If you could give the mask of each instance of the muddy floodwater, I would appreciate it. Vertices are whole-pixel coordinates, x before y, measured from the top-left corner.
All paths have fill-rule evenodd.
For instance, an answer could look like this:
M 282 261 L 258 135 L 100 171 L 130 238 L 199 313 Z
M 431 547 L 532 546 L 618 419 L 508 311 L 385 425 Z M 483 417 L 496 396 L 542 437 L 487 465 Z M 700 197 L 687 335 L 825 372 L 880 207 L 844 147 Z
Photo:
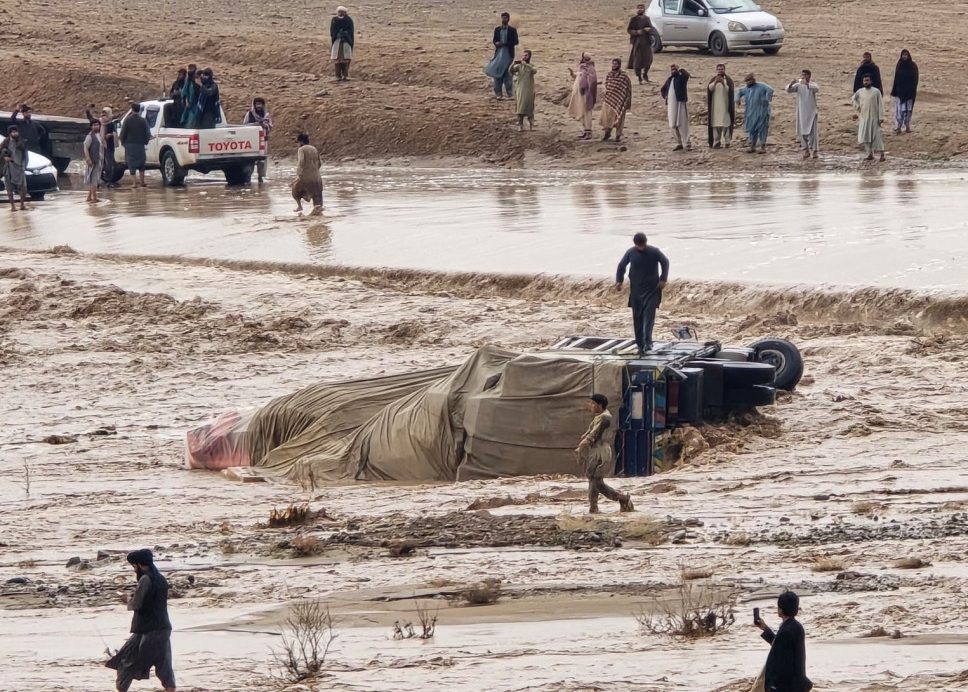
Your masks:
M 264 187 L 227 188 L 218 176 L 192 176 L 186 188 L 163 189 L 155 176 L 148 190 L 114 190 L 104 193 L 105 203 L 89 208 L 78 191 L 62 190 L 27 214 L 13 214 L 0 220 L 0 246 L 35 250 L 65 244 L 84 252 L 161 255 L 432 270 L 608 276 L 634 231 L 644 231 L 672 258 L 674 277 L 751 282 L 890 286 L 916 289 L 968 291 L 968 178 L 959 173 L 751 174 L 720 175 L 545 171 L 539 173 L 449 169 L 401 169 L 373 167 L 329 171 L 326 176 L 326 213 L 321 220 L 298 219 L 287 190 L 292 170 L 277 165 Z

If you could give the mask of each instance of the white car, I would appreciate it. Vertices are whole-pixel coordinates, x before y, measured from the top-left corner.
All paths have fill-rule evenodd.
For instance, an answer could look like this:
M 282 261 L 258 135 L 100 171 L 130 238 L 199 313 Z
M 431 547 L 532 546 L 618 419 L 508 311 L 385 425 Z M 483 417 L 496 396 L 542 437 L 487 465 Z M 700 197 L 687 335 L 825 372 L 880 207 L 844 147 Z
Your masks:
M 27 164 L 25 172 L 29 199 L 38 201 L 43 200 L 47 193 L 58 192 L 57 177 L 57 172 L 51 161 L 47 158 L 34 152 L 28 152 Z M 0 179 L 0 196 L 9 199 L 9 191 L 5 190 L 4 179 Z M 15 193 L 18 198 L 20 195 Z
M 647 12 L 655 29 L 651 34 L 653 49 L 656 53 L 669 46 L 691 47 L 709 51 L 716 56 L 725 56 L 731 51 L 763 50 L 767 55 L 777 55 L 786 36 L 782 24 L 776 16 L 762 10 L 753 0 L 652 0 Z

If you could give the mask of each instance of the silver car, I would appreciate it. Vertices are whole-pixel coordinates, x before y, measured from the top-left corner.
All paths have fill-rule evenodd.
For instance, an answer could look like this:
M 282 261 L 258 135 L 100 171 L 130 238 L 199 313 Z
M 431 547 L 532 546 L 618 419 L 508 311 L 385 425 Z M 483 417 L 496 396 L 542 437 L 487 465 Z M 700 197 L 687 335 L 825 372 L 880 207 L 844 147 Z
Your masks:
M 786 36 L 782 24 L 776 16 L 762 10 L 753 0 L 652 0 L 647 12 L 655 28 L 652 34 L 653 51 L 658 52 L 669 46 L 691 47 L 709 51 L 715 56 L 723 56 L 732 51 L 762 50 L 768 55 L 777 55 Z

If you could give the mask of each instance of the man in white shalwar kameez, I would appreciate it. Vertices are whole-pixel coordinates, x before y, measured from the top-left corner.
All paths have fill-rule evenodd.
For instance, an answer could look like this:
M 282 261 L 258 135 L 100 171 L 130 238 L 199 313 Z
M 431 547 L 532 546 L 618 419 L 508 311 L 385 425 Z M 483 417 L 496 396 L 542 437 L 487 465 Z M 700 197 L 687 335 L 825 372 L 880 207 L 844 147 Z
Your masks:
M 691 145 L 689 139 L 689 125 L 687 85 L 690 75 L 685 69 L 681 69 L 673 63 L 670 68 L 671 73 L 661 89 L 661 95 L 666 101 L 669 126 L 672 131 L 675 144 L 674 151 L 691 150 Z
M 791 81 L 786 88 L 787 92 L 795 95 L 796 103 L 795 115 L 796 119 L 796 133 L 804 159 L 811 157 L 818 158 L 819 138 L 817 101 L 819 86 L 811 80 L 811 70 L 803 70 L 799 81 Z
M 858 143 L 864 146 L 867 156 L 865 160 L 872 161 L 876 152 L 880 154 L 879 161 L 885 161 L 884 146 L 881 130 L 884 114 L 884 106 L 882 92 L 873 86 L 871 75 L 864 75 L 861 88 L 855 92 L 852 98 L 853 107 L 858 111 Z

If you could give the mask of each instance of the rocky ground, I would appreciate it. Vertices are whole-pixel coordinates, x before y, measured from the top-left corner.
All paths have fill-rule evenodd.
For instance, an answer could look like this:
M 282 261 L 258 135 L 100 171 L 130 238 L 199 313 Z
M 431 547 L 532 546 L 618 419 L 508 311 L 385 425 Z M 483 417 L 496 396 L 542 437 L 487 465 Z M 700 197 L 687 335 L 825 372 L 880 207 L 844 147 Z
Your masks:
M 0 8 L 0 40 L 6 100 L 27 100 L 39 112 L 81 116 L 87 103 L 122 105 L 126 98 L 157 98 L 179 66 L 192 62 L 213 67 L 221 80 L 224 105 L 231 119 L 240 119 L 253 95 L 267 97 L 278 127 L 272 148 L 276 156 L 290 156 L 295 132 L 307 130 L 327 160 L 429 158 L 439 162 L 469 160 L 505 165 L 675 169 L 844 168 L 859 165 L 850 96 L 854 70 L 864 50 L 872 50 L 889 86 L 900 49 L 907 47 L 921 67 L 922 83 L 916 109 L 914 134 L 888 137 L 889 167 L 960 165 L 968 149 L 968 137 L 955 114 L 966 107 L 961 83 L 966 64 L 960 36 L 967 10 L 951 4 L 920 5 L 914 15 L 908 2 L 885 0 L 874 6 L 861 0 L 806 2 L 775 0 L 763 5 L 783 21 L 789 39 L 778 56 L 734 55 L 727 59 L 729 72 L 737 79 L 751 71 L 779 90 L 807 67 L 821 86 L 822 159 L 801 163 L 795 144 L 792 96 L 777 93 L 769 157 L 749 157 L 737 149 L 712 152 L 706 149 L 703 88 L 719 59 L 689 51 L 669 50 L 657 55 L 651 85 L 635 88 L 627 149 L 574 141 L 577 125 L 566 118 L 564 105 L 571 83 L 568 72 L 583 50 L 594 55 L 602 78 L 611 58 L 627 55 L 626 23 L 633 3 L 522 0 L 507 6 L 521 34 L 522 47 L 532 48 L 539 71 L 536 132 L 518 134 L 509 102 L 495 102 L 481 69 L 491 53 L 489 42 L 500 7 L 448 0 L 348 5 L 359 32 L 352 82 L 335 84 L 329 62 L 328 26 L 333 8 L 302 0 L 268 5 L 254 0 L 239 0 L 229 6 L 209 0 L 161 3 L 138 0 L 61 3 L 13 0 Z M 673 155 L 659 88 L 673 61 L 690 70 L 695 153 Z
M 749 291 L 726 313 L 701 283 L 672 291 L 660 319 L 660 330 L 685 322 L 734 344 L 772 333 L 797 340 L 807 357 L 807 375 L 799 389 L 759 416 L 687 433 L 682 466 L 660 476 L 615 481 L 633 495 L 638 513 L 585 516 L 582 481 L 572 477 L 511 479 L 450 484 L 300 488 L 280 482 L 242 483 L 182 468 L 182 432 L 224 408 L 256 406 L 316 379 L 382 374 L 458 362 L 478 343 L 530 349 L 566 333 L 625 331 L 626 314 L 619 297 L 596 286 L 543 280 L 529 286 L 395 273 L 327 271 L 328 275 L 89 257 L 62 248 L 53 253 L 4 253 L 0 259 L 0 367 L 3 377 L 0 489 L 6 503 L 0 535 L 0 640 L 8 662 L 0 674 L 0 689 L 104 690 L 111 677 L 99 664 L 105 646 L 119 646 L 127 627 L 123 602 L 132 584 L 122 553 L 150 545 L 171 580 L 176 664 L 182 690 L 281 689 L 271 654 L 290 605 L 302 598 L 321 598 L 337 618 L 338 637 L 322 680 L 289 689 L 744 690 L 766 654 L 747 622 L 753 605 L 772 613 L 771 601 L 784 586 L 801 592 L 811 674 L 819 689 L 861 691 L 961 689 L 968 684 L 961 652 L 967 637 L 958 607 L 968 592 L 968 477 L 964 463 L 968 389 L 959 373 L 966 334 L 958 322 L 902 319 L 911 311 L 890 312 L 890 300 L 861 292 L 821 307 L 816 296 Z M 635 618 L 681 600 L 685 587 L 734 599 L 736 623 L 719 637 L 689 643 L 642 631 Z M 433 640 L 395 640 L 394 623 L 417 622 L 417 606 L 438 614 Z M 270 526 L 270 510 L 307 506 L 306 519 L 289 526 Z

